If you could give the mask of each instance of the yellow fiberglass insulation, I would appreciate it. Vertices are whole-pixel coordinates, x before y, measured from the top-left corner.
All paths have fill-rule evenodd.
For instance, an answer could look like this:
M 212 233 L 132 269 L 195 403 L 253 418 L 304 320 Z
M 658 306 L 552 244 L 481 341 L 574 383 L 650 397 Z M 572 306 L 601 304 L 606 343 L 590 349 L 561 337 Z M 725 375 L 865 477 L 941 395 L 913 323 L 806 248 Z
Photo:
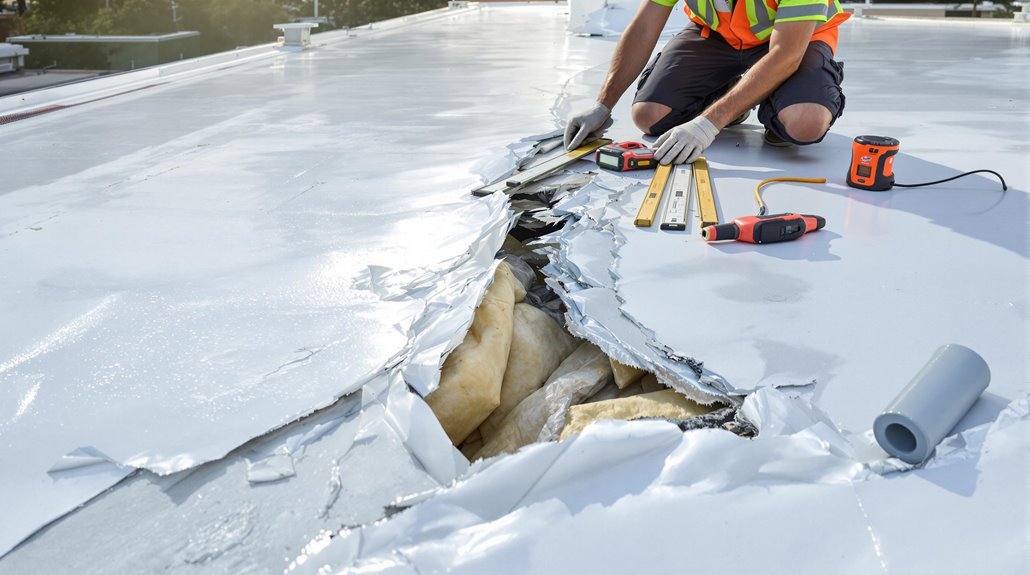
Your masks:
M 515 278 L 507 264 L 502 261 L 496 269 L 493 280 L 475 314 L 471 325 L 462 343 L 452 351 L 443 364 L 439 387 L 425 399 L 441 423 L 454 445 L 459 445 L 500 405 L 500 392 L 512 339 L 514 306 L 518 295 L 525 296 L 525 290 Z
M 474 455 L 483 447 L 483 438 L 480 432 L 480 429 L 476 429 L 466 438 L 459 448 L 462 453 L 467 459 L 471 460 Z
M 657 417 L 671 419 L 685 419 L 711 412 L 716 406 L 703 406 L 686 398 L 680 393 L 670 389 L 588 404 L 573 406 L 569 411 L 566 425 L 561 434 L 561 439 L 580 433 L 591 423 L 602 420 L 626 420 L 649 417 Z
M 623 389 L 639 380 L 647 373 L 645 370 L 632 366 L 621 363 L 611 358 L 611 364 L 613 371 L 615 383 L 619 389 Z
M 556 439 L 565 421 L 566 413 L 570 406 L 579 404 L 606 384 L 612 377 L 610 362 L 603 352 L 591 343 L 584 342 L 567 358 L 560 365 L 543 386 L 524 399 L 504 418 L 496 432 L 476 455 L 476 460 L 502 453 L 513 453 L 521 447 L 542 440 Z
M 581 343 L 546 313 L 528 304 L 520 303 L 515 305 L 513 335 L 500 397 L 500 404 L 480 427 L 483 438 L 487 441 L 494 436 L 504 417 L 523 400 L 539 388 L 558 367 Z

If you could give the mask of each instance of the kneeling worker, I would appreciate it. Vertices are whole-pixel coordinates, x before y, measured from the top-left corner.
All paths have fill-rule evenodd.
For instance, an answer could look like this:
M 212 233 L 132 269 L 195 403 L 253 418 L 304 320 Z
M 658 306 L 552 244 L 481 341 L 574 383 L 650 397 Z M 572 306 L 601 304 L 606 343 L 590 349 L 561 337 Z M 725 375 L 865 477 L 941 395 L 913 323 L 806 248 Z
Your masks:
M 834 60 L 839 25 L 849 17 L 837 0 L 687 0 L 686 11 L 692 22 L 674 37 L 648 66 L 644 69 L 677 0 L 644 0 L 616 46 L 608 74 L 594 107 L 571 117 L 566 125 L 564 144 L 572 150 L 588 139 L 598 138 L 612 123 L 611 109 L 639 74 L 637 91 L 632 108 L 632 120 L 645 134 L 659 136 L 654 145 L 657 159 L 663 164 L 692 162 L 704 152 L 722 128 L 744 121 L 753 107 L 760 104 L 757 118 L 766 128 L 765 143 L 776 146 L 803 145 L 820 142 L 846 103 L 840 85 L 843 78 L 842 64 Z

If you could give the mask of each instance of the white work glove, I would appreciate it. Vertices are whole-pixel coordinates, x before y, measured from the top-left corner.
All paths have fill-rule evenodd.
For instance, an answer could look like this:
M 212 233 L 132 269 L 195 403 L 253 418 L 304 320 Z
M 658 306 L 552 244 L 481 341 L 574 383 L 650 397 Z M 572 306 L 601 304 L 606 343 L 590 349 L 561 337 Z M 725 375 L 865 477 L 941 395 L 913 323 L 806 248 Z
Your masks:
M 655 150 L 654 158 L 662 164 L 679 164 L 692 162 L 698 158 L 709 145 L 713 142 L 719 131 L 705 116 L 698 116 L 692 120 L 671 129 L 656 140 L 654 146 Z
M 604 105 L 597 102 L 591 109 L 571 116 L 566 125 L 564 136 L 564 145 L 567 150 L 572 150 L 579 147 L 588 139 L 593 140 L 599 138 L 612 124 L 611 111 Z

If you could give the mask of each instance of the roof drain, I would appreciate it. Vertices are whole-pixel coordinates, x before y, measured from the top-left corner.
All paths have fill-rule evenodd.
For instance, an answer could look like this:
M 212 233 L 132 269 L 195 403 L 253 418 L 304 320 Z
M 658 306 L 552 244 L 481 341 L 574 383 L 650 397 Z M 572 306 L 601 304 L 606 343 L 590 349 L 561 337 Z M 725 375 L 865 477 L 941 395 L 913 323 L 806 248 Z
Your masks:
M 311 46 L 310 36 L 311 34 L 311 29 L 320 26 L 315 22 L 304 22 L 300 23 L 288 23 L 274 24 L 273 28 L 280 30 L 284 33 L 278 40 L 277 48 L 286 51 L 302 51 Z

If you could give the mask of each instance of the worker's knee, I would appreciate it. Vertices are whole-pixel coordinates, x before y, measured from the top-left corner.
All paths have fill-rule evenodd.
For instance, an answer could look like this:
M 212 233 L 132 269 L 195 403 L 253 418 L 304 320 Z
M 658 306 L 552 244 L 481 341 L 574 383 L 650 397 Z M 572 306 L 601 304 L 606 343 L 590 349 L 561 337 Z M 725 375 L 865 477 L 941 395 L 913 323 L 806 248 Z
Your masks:
M 821 104 L 811 103 L 793 104 L 785 108 L 778 113 L 777 118 L 791 139 L 801 143 L 813 143 L 821 140 L 831 126 L 832 116 L 830 110 Z
M 659 135 L 651 133 L 651 129 L 661 120 L 667 116 L 673 110 L 668 106 L 653 102 L 637 102 L 632 105 L 631 115 L 635 125 L 646 135 Z

